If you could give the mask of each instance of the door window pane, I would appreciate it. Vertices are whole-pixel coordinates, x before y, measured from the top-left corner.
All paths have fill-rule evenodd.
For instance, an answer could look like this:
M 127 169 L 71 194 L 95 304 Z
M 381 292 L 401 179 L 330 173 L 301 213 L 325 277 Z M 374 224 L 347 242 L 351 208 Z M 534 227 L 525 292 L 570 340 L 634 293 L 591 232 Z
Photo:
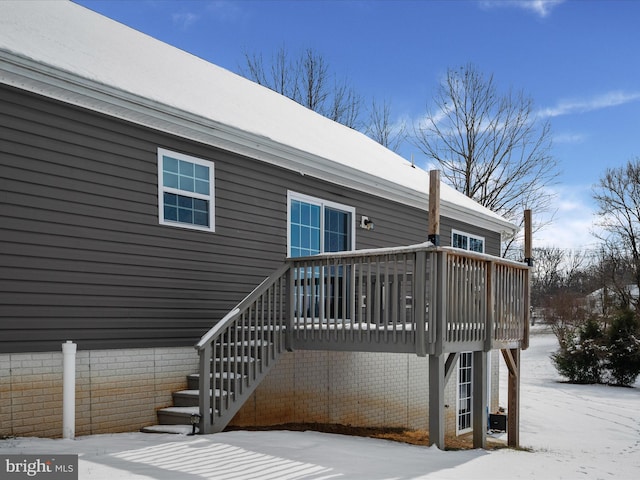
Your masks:
M 458 373 L 458 397 L 457 428 L 458 432 L 462 432 L 471 428 L 472 416 L 472 411 L 471 407 L 472 403 L 472 352 L 462 352 L 460 355 Z
M 325 210 L 325 231 L 324 235 L 325 245 L 324 252 L 335 252 L 350 250 L 349 231 L 349 226 L 351 222 L 351 213 L 326 207 Z
M 293 199 L 291 203 L 290 214 L 290 249 L 292 257 L 305 256 L 314 255 L 320 253 L 320 206 L 314 205 Z

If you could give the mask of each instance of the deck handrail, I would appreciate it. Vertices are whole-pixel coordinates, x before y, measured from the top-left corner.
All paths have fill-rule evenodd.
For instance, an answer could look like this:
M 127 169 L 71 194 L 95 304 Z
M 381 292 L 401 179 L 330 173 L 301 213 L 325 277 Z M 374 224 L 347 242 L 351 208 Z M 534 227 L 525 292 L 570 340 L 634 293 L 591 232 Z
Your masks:
M 194 347 L 198 350 L 202 349 L 214 338 L 238 317 L 240 313 L 253 303 L 268 288 L 277 280 L 283 276 L 290 269 L 290 264 L 285 263 L 262 282 L 248 295 L 207 332 L 201 338 Z
M 195 346 L 199 354 L 199 377 L 200 433 L 214 433 L 223 429 L 254 390 L 285 349 L 285 322 L 289 295 L 287 282 L 290 263 L 285 263 L 267 278 L 205 334 Z
M 296 276 L 290 283 L 296 306 L 289 314 L 294 348 L 343 349 L 362 347 L 366 349 L 417 353 L 421 355 L 440 352 L 447 347 L 457 351 L 461 348 L 488 350 L 518 344 L 526 347 L 528 336 L 528 266 L 523 263 L 491 255 L 448 247 L 436 247 L 429 242 L 413 246 L 328 253 L 288 259 Z M 418 282 L 417 274 L 424 276 Z
M 416 341 L 421 342 L 427 330 L 427 317 L 416 309 L 417 302 L 424 298 L 425 281 L 416 282 L 417 273 L 426 271 L 424 252 L 433 247 L 431 243 L 405 247 L 330 253 L 307 257 L 288 258 L 293 276 L 290 291 L 294 298 L 289 316 L 291 342 L 294 349 L 354 349 L 392 351 L 415 353 L 423 349 L 416 346 Z

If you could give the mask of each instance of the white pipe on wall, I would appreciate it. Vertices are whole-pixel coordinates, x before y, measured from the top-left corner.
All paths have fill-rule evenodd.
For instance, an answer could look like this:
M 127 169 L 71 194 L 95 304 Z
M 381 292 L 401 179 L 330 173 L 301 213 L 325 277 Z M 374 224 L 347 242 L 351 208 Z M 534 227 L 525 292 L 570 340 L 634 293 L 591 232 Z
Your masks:
M 76 367 L 76 355 L 77 345 L 71 341 L 62 344 L 63 358 L 63 429 L 62 436 L 66 439 L 75 439 L 75 389 Z

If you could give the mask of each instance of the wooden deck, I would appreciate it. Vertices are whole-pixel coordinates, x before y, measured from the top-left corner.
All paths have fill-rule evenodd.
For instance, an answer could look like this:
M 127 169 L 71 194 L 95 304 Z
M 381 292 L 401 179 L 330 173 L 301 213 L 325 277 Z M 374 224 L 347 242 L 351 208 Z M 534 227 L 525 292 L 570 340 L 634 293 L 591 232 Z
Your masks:
M 491 350 L 500 349 L 515 380 L 519 369 L 519 350 L 528 346 L 529 270 L 528 265 L 490 256 L 426 243 L 408 247 L 335 253 L 301 258 L 290 258 L 201 339 L 197 346 L 200 353 L 201 431 L 206 433 L 222 430 L 284 351 L 297 349 L 408 353 L 429 357 L 430 439 L 441 447 L 444 442 L 444 384 L 460 351 L 474 351 L 474 379 L 480 389 L 486 388 L 486 354 Z M 475 392 L 474 418 L 475 446 L 485 447 L 486 394 Z M 233 391 L 233 395 L 215 395 L 221 391 Z M 214 384 L 215 378 L 225 378 L 222 383 Z

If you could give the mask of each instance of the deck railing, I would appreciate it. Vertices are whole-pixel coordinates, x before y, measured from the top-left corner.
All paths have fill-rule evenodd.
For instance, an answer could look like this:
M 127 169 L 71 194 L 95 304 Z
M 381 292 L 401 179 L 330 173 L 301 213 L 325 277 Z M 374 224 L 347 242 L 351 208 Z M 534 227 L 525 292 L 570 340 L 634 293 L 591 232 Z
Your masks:
M 446 351 L 485 350 L 509 346 L 525 340 L 528 314 L 528 267 L 523 264 L 487 255 L 445 247 L 437 248 L 428 243 L 411 247 L 334 253 L 302 258 L 289 259 L 291 292 L 288 337 L 293 349 L 359 350 L 415 353 L 422 355 Z
M 528 346 L 529 268 L 524 264 L 495 257 L 427 243 L 408 247 L 333 253 L 301 258 L 290 258 L 205 335 L 196 346 L 200 353 L 200 407 L 202 415 L 201 430 L 206 433 L 222 430 L 284 350 L 305 349 L 413 353 L 422 356 L 447 352 L 475 351 Z
M 292 298 L 290 306 L 289 327 L 292 349 L 303 349 L 349 350 L 415 352 L 417 338 L 421 344 L 428 329 L 426 321 L 426 309 L 424 305 L 427 267 L 424 246 L 406 248 L 344 252 L 291 259 L 290 279 Z
M 529 269 L 527 265 L 492 256 L 448 248 L 440 248 L 434 255 L 443 256 L 444 270 L 446 269 L 446 281 L 434 294 L 436 301 L 446 305 L 445 311 L 439 320 L 445 333 L 443 350 L 450 351 L 478 350 L 483 343 L 483 350 L 512 347 L 516 345 L 527 348 L 528 342 L 529 284 Z

